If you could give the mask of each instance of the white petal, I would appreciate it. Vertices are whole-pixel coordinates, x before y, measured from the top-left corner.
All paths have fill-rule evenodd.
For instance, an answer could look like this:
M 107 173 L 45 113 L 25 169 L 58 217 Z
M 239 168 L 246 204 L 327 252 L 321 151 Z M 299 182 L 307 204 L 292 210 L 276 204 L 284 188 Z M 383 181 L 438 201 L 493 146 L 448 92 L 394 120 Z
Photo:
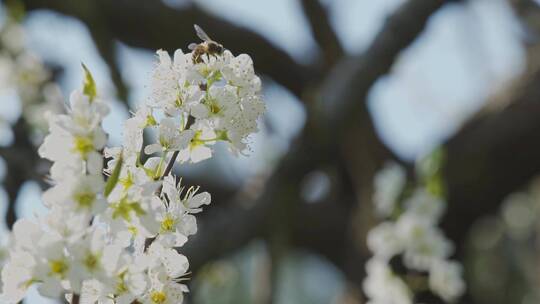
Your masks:
M 146 146 L 144 150 L 145 154 L 151 155 L 152 154 L 163 151 L 163 149 L 161 145 L 157 144 L 151 144 L 147 146 Z

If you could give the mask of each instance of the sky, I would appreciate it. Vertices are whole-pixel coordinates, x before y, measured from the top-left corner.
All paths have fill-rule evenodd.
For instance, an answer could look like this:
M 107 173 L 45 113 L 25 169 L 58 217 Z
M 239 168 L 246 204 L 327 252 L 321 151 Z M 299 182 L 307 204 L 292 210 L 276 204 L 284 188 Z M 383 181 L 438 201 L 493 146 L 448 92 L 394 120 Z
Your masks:
M 375 120 L 378 130 L 385 142 L 403 158 L 410 159 L 427 152 L 451 134 L 473 113 L 480 108 L 490 93 L 503 86 L 524 68 L 524 52 L 519 42 L 519 29 L 503 0 L 473 0 L 464 6 L 452 5 L 441 10 L 430 20 L 428 28 L 415 43 L 400 56 L 390 75 L 380 79 L 369 93 L 369 107 Z M 65 68 L 65 75 L 60 82 L 65 95 L 83 81 L 79 63 L 84 62 L 92 71 L 102 94 L 112 96 L 113 92 L 107 66 L 99 57 L 86 29 L 79 21 L 52 13 L 40 12 L 32 14 L 25 24 L 29 35 L 29 47 L 48 61 L 60 64 Z M 255 30 L 283 48 L 300 62 L 308 62 L 311 58 L 309 52 L 315 45 L 297 1 L 285 0 L 262 1 L 242 0 L 200 0 L 196 2 L 213 12 L 239 24 Z M 290 139 L 300 132 L 305 116 L 303 109 L 293 95 L 277 85 L 269 83 L 263 92 L 268 102 L 268 118 L 276 129 L 272 135 L 264 131 L 254 139 L 253 156 L 236 159 L 224 157 L 212 163 L 236 181 L 264 169 L 287 150 Z M 388 15 L 405 0 L 323 0 L 330 10 L 331 21 L 347 51 L 352 54 L 359 53 L 368 46 Z M 121 45 L 119 49 L 123 76 L 126 82 L 134 88 L 130 102 L 137 103 L 148 95 L 147 85 L 154 57 L 151 52 Z M 28 183 L 24 187 L 19 210 L 19 216 L 28 217 L 43 211 L 35 202 L 39 201 L 40 189 L 36 184 Z M 111 136 L 111 142 L 117 145 L 120 141 L 121 122 L 128 116 L 120 102 L 113 102 L 112 114 L 104 123 Z M 0 103 L 0 112 L 16 117 L 18 108 L 3 99 Z M 200 166 L 188 169 L 196 173 L 209 167 Z M 33 297 L 31 303 L 46 303 Z M 172 6 L 182 1 L 169 0 Z M 285 21 L 276 23 L 276 16 Z M 0 201 L 6 201 L 2 193 Z

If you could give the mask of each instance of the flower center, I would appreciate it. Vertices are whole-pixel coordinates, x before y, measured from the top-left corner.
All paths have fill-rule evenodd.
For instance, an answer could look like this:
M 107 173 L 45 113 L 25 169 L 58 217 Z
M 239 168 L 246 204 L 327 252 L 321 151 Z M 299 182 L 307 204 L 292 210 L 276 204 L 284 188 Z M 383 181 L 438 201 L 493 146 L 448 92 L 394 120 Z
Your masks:
M 146 126 L 153 126 L 157 125 L 157 123 L 154 117 L 150 114 L 148 115 L 147 115 L 145 123 Z
M 124 294 L 125 293 L 129 291 L 129 290 L 125 282 L 125 277 L 126 273 L 125 271 L 121 273 L 120 273 L 117 278 L 117 281 L 115 293 L 118 295 Z
M 171 216 L 167 214 L 161 223 L 161 227 L 162 232 L 169 232 L 173 231 L 175 224 L 175 219 Z
M 153 303 L 157 304 L 161 304 L 165 302 L 167 298 L 164 292 L 159 291 L 155 291 L 153 292 L 152 292 L 150 297 L 152 302 Z
M 52 260 L 50 261 L 49 262 L 49 266 L 51 270 L 51 274 L 60 275 L 58 276 L 63 276 L 68 269 L 68 265 L 62 260 Z
M 84 208 L 90 208 L 96 197 L 95 193 L 89 192 L 83 192 L 81 193 L 76 193 L 74 197 L 75 202 L 77 203 L 79 207 Z
M 89 253 L 88 253 L 85 258 L 84 260 L 84 264 L 88 269 L 92 270 L 96 268 L 99 261 L 99 257 L 96 255 Z
M 131 212 L 133 212 L 139 216 L 144 215 L 146 212 L 143 210 L 138 202 L 131 202 L 125 197 L 118 202 L 110 205 L 113 210 L 112 217 L 114 219 L 121 217 L 126 221 L 130 221 L 131 217 Z
M 129 232 L 133 235 L 137 235 L 138 231 L 137 227 L 131 225 L 127 228 Z
M 127 176 L 124 178 L 119 179 L 119 181 L 124 188 L 125 189 L 129 189 L 134 183 L 133 175 L 132 175 L 131 171 L 128 171 Z
M 92 140 L 88 137 L 76 136 L 74 139 L 74 145 L 73 150 L 74 152 L 78 152 L 80 154 L 84 157 L 90 152 L 94 150 L 94 148 Z
M 179 108 L 183 105 L 183 101 L 179 93 L 178 92 L 177 97 L 175 101 L 175 105 L 178 109 Z
M 195 134 L 192 139 L 190 143 L 190 148 L 193 148 L 202 145 L 204 145 L 204 140 L 201 139 L 202 133 L 203 132 L 199 130 L 195 132 Z

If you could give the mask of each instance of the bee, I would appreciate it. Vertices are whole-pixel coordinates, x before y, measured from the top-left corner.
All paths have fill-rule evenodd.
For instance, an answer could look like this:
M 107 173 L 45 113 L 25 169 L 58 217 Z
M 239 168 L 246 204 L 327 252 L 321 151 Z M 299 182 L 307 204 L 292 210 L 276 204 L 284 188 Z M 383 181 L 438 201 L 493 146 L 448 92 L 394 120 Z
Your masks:
M 194 63 L 199 63 L 203 62 L 202 55 L 207 54 L 205 55 L 217 57 L 218 55 L 222 55 L 224 51 L 224 46 L 214 41 L 206 34 L 202 28 L 195 24 L 194 27 L 197 35 L 203 42 L 198 44 L 192 43 L 187 47 L 194 52 L 192 52 L 192 59 Z

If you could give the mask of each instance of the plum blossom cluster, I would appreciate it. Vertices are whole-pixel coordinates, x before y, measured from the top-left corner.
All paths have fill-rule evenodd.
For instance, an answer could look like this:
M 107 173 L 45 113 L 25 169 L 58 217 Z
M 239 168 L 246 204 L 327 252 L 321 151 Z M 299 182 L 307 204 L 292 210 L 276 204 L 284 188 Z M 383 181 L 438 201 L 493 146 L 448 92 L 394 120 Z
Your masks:
M 28 123 L 44 133 L 47 129 L 47 122 L 42 114 L 47 111 L 58 113 L 63 112 L 63 104 L 61 91 L 57 84 L 52 81 L 52 73 L 43 63 L 39 57 L 25 47 L 25 30 L 14 18 L 8 17 L 0 28 L 0 94 L 11 94 L 16 97 L 21 106 L 22 114 Z M 8 127 L 10 122 L 7 118 L 0 116 L 0 120 L 4 127 Z
M 3 300 L 8 303 L 15 303 L 21 300 L 27 288 L 35 283 L 40 283 L 39 290 L 41 294 L 51 297 L 58 297 L 67 290 L 80 293 L 82 283 L 90 272 L 85 271 L 91 267 L 97 275 L 101 275 L 102 266 L 98 260 L 98 251 L 104 248 L 104 241 L 99 238 L 100 229 L 89 225 L 92 219 L 106 207 L 102 191 L 105 183 L 102 176 L 103 157 L 99 151 L 105 146 L 107 137 L 101 126 L 101 122 L 108 112 L 108 106 L 102 101 L 80 91 L 76 91 L 71 94 L 68 113 L 64 115 L 49 115 L 50 132 L 39 149 L 39 155 L 53 162 L 50 173 L 52 187 L 42 195 L 44 203 L 51 210 L 47 215 L 34 221 L 22 219 L 16 222 L 13 229 L 14 243 L 10 251 L 8 262 L 2 270 L 3 292 Z M 89 247 L 91 239 L 95 239 L 93 244 Z
M 257 131 L 257 121 L 265 109 L 260 93 L 261 81 L 254 73 L 253 63 L 249 55 L 243 54 L 235 57 L 228 49 L 218 56 L 203 55 L 201 62 L 194 61 L 192 53 L 184 54 L 181 50 L 177 50 L 172 58 L 163 50 L 157 52 L 159 62 L 153 75 L 151 103 L 150 107 L 142 107 L 136 114 L 138 123 L 133 123 L 135 129 L 151 124 L 156 120 L 151 111 L 152 107 L 159 107 L 169 119 L 159 125 L 159 133 L 160 143 L 147 148 L 147 154 L 161 150 L 166 151 L 179 151 L 179 161 L 184 162 L 188 161 L 197 162 L 212 156 L 212 146 L 219 141 L 227 142 L 231 151 L 235 153 L 246 151 L 248 136 Z M 174 123 L 181 124 L 184 129 L 181 138 L 171 143 L 169 131 Z
M 19 220 L 13 228 L 14 244 L 10 250 L 7 264 L 2 270 L 3 289 L 0 301 L 16 303 L 23 298 L 28 288 L 35 284 L 42 295 L 54 298 L 64 295 L 72 303 L 121 303 L 165 304 L 182 303 L 184 293 L 189 290 L 183 283 L 188 273 L 188 259 L 180 253 L 189 236 L 197 232 L 196 214 L 212 201 L 210 194 L 182 184 L 182 180 L 171 173 L 174 163 L 197 162 L 212 156 L 211 147 L 218 141 L 227 142 L 232 151 L 239 153 L 247 150 L 247 136 L 257 131 L 257 120 L 265 109 L 260 94 L 260 79 L 254 74 L 253 63 L 248 55 L 243 54 L 236 57 L 227 51 L 217 55 L 203 54 L 198 61 L 192 60 L 192 53 L 185 54 L 177 50 L 172 61 L 165 51 L 157 51 L 159 60 L 153 73 L 152 96 L 125 122 L 122 147 L 106 147 L 107 137 L 101 125 L 110 108 L 97 96 L 94 82 L 87 68 L 84 88 L 71 93 L 67 114 L 48 116 L 50 133 L 39 150 L 41 156 L 54 162 L 49 173 L 52 187 L 43 194 L 44 205 L 50 209 L 49 213 L 34 220 Z M 145 144 L 143 140 L 145 134 L 156 134 L 155 141 Z
M 440 182 L 437 174 L 430 176 L 422 174 L 418 185 L 408 185 L 405 170 L 395 163 L 389 163 L 375 176 L 375 187 L 374 202 L 377 213 L 383 220 L 367 234 L 367 245 L 374 255 L 366 264 L 367 276 L 362 287 L 372 304 L 395 303 L 408 304 L 430 302 L 435 298 L 451 304 L 464 293 L 465 285 L 462 276 L 462 268 L 460 264 L 449 259 L 453 252 L 453 245 L 444 235 L 438 225 L 446 205 L 441 195 L 440 186 L 433 187 Z

